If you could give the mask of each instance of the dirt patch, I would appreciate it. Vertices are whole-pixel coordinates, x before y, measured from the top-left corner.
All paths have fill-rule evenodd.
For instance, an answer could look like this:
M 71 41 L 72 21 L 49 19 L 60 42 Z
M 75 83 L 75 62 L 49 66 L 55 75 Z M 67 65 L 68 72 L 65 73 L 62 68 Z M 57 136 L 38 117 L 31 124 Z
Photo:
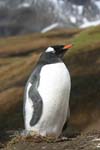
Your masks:
M 97 131 L 85 134 L 82 134 L 76 137 L 72 138 L 67 138 L 69 139 L 62 141 L 63 140 L 53 141 L 40 140 L 40 139 L 36 141 L 36 139 L 32 138 L 24 140 L 20 138 L 16 137 L 12 138 L 13 139 L 9 141 L 11 142 L 8 142 L 6 146 L 3 147 L 3 144 L 1 149 L 4 150 L 34 150 L 32 149 L 37 150 L 43 149 L 44 150 L 78 150 L 82 149 L 87 150 L 96 150 L 100 148 L 100 132 L 95 132 Z

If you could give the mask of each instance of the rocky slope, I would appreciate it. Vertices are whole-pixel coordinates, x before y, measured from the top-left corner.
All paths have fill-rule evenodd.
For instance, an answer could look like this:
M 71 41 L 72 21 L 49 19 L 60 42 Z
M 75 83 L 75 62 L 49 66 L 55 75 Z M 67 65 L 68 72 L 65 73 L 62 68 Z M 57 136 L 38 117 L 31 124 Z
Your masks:
M 80 27 L 82 28 L 88 26 L 100 24 L 100 1 L 98 0 L 87 0 L 83 1 L 77 0 L 45 0 L 47 1 L 41 0 L 15 0 L 0 0 L 0 36 L 5 36 L 22 34 L 34 32 L 41 32 L 41 31 L 49 26 L 54 25 L 52 28 L 59 28 L 66 27 L 71 28 Z

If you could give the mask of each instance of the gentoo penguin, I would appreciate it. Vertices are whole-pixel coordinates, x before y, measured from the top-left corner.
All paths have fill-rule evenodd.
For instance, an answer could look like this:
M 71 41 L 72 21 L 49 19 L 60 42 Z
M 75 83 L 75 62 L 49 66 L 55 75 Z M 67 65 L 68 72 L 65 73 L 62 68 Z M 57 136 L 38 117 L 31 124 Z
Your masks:
M 31 131 L 36 134 L 42 136 L 48 136 L 56 138 L 60 136 L 63 127 L 69 116 L 69 100 L 71 84 L 70 76 L 67 68 L 62 60 L 64 53 L 73 46 L 70 44 L 68 45 L 60 45 L 48 47 L 42 54 L 37 64 L 29 78 L 25 88 L 24 101 L 24 114 L 25 130 L 30 132 Z

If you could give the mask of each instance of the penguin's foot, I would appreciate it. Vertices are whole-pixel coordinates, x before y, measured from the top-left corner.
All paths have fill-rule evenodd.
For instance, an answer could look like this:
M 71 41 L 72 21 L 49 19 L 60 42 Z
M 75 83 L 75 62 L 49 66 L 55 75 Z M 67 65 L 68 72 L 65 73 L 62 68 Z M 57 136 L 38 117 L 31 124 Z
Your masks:
M 43 136 L 34 131 L 30 131 L 24 130 L 21 132 L 21 136 L 22 140 L 27 141 L 32 141 L 37 143 L 45 141 L 46 142 L 54 142 L 56 138 L 52 135 L 52 136 L 49 135 Z
M 30 131 L 24 130 L 22 131 L 21 132 L 21 136 L 24 137 L 32 136 L 37 135 L 37 133 L 33 131 Z
M 25 141 L 36 142 L 37 143 L 44 142 L 51 143 L 60 142 L 67 141 L 70 139 L 64 136 L 62 136 L 58 137 L 58 138 L 53 135 L 40 136 L 42 135 L 35 133 L 37 132 L 24 130 L 21 132 L 21 139 Z
M 38 132 L 32 131 L 23 130 L 21 133 L 22 140 L 26 141 L 30 141 L 31 142 L 32 141 L 38 143 L 36 142 L 41 142 L 43 139 L 44 138 L 40 135 L 36 133 Z
M 21 140 L 26 141 L 38 143 L 42 142 L 53 143 L 67 140 L 67 138 L 63 137 L 56 138 L 54 135 L 50 135 L 42 136 L 39 134 L 33 131 L 31 131 L 23 130 L 20 135 L 21 135 Z
M 25 141 L 34 142 L 38 143 L 43 141 L 43 137 L 35 132 L 33 131 L 31 131 L 23 130 L 20 135 L 21 135 L 21 140 Z

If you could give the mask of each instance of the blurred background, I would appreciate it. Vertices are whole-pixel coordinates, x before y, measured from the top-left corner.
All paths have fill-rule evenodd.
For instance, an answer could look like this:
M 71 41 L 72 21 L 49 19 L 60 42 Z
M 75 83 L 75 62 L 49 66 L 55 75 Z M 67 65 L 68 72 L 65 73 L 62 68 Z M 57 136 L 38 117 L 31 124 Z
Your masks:
M 0 142 L 2 148 L 2 140 L 5 144 L 5 136 L 2 136 L 1 132 L 8 133 L 8 131 L 15 130 L 24 129 L 23 114 L 23 102 L 24 88 L 27 80 L 34 67 L 38 60 L 41 53 L 45 49 L 50 45 L 67 44 L 72 43 L 73 47 L 66 53 L 64 58 L 64 62 L 68 68 L 71 76 L 72 88 L 71 86 L 70 107 L 71 115 L 69 124 L 76 129 L 82 133 L 90 132 L 92 133 L 100 131 L 100 0 L 0 0 Z M 11 140 L 8 137 L 7 141 Z
M 16 0 L 0 0 L 0 36 L 5 36 L 22 34 L 26 33 L 37 32 L 45 32 L 53 28 L 61 28 L 65 27 L 70 28 L 77 28 L 75 27 L 81 28 L 88 27 L 88 26 L 100 24 L 100 0 Z

